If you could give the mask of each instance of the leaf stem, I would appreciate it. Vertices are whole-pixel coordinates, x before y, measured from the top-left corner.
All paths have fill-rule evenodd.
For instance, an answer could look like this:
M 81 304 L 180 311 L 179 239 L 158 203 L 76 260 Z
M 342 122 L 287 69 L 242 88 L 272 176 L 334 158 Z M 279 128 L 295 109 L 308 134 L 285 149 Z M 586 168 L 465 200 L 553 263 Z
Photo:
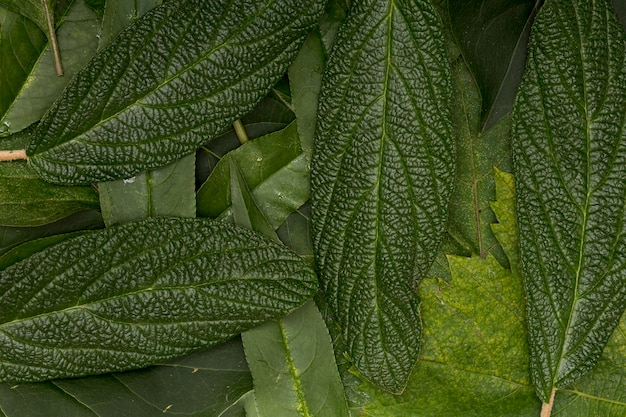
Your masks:
M 556 388 L 553 388 L 551 394 L 550 398 L 548 403 L 543 403 L 542 405 L 540 417 L 550 417 L 552 412 L 556 390 Z
M 239 119 L 232 123 L 234 124 L 233 125 L 234 129 L 239 141 L 242 145 L 248 142 L 249 138 L 245 129 L 245 128 Z
M 0 151 L 0 161 L 28 160 L 25 149 L 21 149 L 19 150 L 6 150 Z
M 62 65 L 59 48 L 57 40 L 51 12 L 49 7 L 48 0 L 42 0 L 45 12 L 46 19 L 48 28 L 48 37 L 52 52 L 54 60 L 55 69 L 58 76 L 62 76 L 64 74 L 64 70 Z

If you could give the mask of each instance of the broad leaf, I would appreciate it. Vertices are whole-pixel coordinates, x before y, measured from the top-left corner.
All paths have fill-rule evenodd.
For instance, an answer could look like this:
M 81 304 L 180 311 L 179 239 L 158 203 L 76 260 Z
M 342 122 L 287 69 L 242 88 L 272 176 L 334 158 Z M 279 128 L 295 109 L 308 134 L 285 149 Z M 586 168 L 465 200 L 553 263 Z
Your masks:
M 134 22 L 134 20 L 156 7 L 162 4 L 162 0 L 137 0 L 130 2 L 126 0 L 109 0 L 105 2 L 99 42 L 101 49 L 113 41 L 116 36 Z
M 232 216 L 231 206 L 232 202 L 231 189 L 231 169 L 229 160 L 233 159 L 241 168 L 242 175 L 259 208 L 274 229 L 278 228 L 288 216 L 305 202 L 309 196 L 307 159 L 300 146 L 296 124 L 292 123 L 282 130 L 251 141 L 229 153 L 220 161 L 197 193 L 197 206 L 198 216 L 210 217 L 223 219 Z
M 141 17 L 95 57 L 72 81 L 64 93 L 42 120 L 35 139 L 28 149 L 31 164 L 42 178 L 50 181 L 71 184 L 96 182 L 129 177 L 147 169 L 165 165 L 196 150 L 199 146 L 225 129 L 228 125 L 254 107 L 265 95 L 286 70 L 308 32 L 322 12 L 323 1 L 267 0 L 263 2 L 212 0 L 188 0 L 177 2 L 167 2 Z
M 449 0 L 448 5 L 452 30 L 464 57 L 476 80 L 482 96 L 481 126 L 490 127 L 511 111 L 516 90 L 523 73 L 530 29 L 540 2 L 536 0 Z
M 8 133 L 17 132 L 40 120 L 46 111 L 59 96 L 72 77 L 86 64 L 96 51 L 99 20 L 95 12 L 88 8 L 83 0 L 76 0 L 61 18 L 57 35 L 61 54 L 63 54 L 64 77 L 58 77 L 54 74 L 52 53 L 49 46 L 41 49 L 41 53 L 34 65 L 23 67 L 30 72 L 22 84 L 16 83 L 19 88 L 5 113 L 0 113 L 0 125 L 4 124 Z
M 245 416 L 243 405 L 252 388 L 252 380 L 247 368 L 239 338 L 214 348 L 142 370 L 76 379 L 59 380 L 39 383 L 29 383 L 16 385 L 0 384 L 0 417 L 44 416 L 49 417 L 156 417 L 173 414 L 191 417 Z
M 520 225 L 520 248 L 528 305 L 528 319 L 532 378 L 539 397 L 547 404 L 554 388 L 564 388 L 576 382 L 594 366 L 626 306 L 626 235 L 625 231 L 626 183 L 623 170 L 626 165 L 625 127 L 626 123 L 626 37 L 608 1 L 554 1 L 547 2 L 538 15 L 531 39 L 528 67 L 516 98 L 513 126 L 513 152 L 517 182 L 517 213 Z
M 402 391 L 418 356 L 420 333 L 419 301 L 414 289 L 434 260 L 443 234 L 454 173 L 454 139 L 450 114 L 451 92 L 450 73 L 438 16 L 427 1 L 380 1 L 363 0 L 352 2 L 348 18 L 340 30 L 324 76 L 312 169 L 312 212 L 313 242 L 322 286 L 331 308 L 342 327 L 348 346 L 348 353 L 363 376 L 394 393 Z
M 108 372 L 141 367 L 220 343 L 252 327 L 290 312 L 312 296 L 317 288 L 316 278 L 310 267 L 295 254 L 255 233 L 219 222 L 195 219 L 152 219 L 89 233 L 63 241 L 1 271 L 0 278 L 0 381 L 32 381 Z
M 330 336 L 320 313 L 313 301 L 309 301 L 305 305 L 289 315 L 276 322 L 269 322 L 259 327 L 242 334 L 247 359 L 253 377 L 259 415 L 268 417 L 307 416 L 324 416 L 347 417 L 349 413 L 334 358 Z

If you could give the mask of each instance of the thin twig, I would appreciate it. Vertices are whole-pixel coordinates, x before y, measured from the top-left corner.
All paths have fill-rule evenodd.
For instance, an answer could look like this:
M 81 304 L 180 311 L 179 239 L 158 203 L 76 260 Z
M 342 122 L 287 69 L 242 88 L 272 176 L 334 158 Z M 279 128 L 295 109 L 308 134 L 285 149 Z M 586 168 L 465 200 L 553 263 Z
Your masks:
M 62 76 L 64 72 L 61 60 L 59 48 L 57 40 L 54 26 L 51 12 L 48 4 L 48 0 L 42 0 L 44 7 L 45 13 L 48 29 L 48 36 L 54 60 L 56 72 L 58 76 Z
M 249 138 L 246 131 L 244 126 L 243 125 L 240 120 L 236 120 L 233 124 L 234 129 L 239 141 L 242 145 L 248 142 Z
M 0 161 L 5 161 L 24 160 L 28 159 L 25 149 L 22 149 L 18 150 L 4 150 L 0 151 Z
M 540 417 L 550 417 L 552 412 L 556 390 L 556 388 L 553 388 L 550 398 L 548 403 L 543 403 L 542 406 L 541 410 Z

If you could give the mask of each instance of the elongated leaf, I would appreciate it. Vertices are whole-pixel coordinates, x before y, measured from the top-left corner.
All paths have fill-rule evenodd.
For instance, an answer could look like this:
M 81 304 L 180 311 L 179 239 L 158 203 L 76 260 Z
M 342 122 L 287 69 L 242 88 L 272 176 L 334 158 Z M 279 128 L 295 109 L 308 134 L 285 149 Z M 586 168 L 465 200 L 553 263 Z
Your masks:
M 95 57 L 72 81 L 62 96 L 42 120 L 35 140 L 28 149 L 31 165 L 46 180 L 72 184 L 127 178 L 144 170 L 164 165 L 190 153 L 255 106 L 284 73 L 304 39 L 323 9 L 323 1 L 270 0 L 264 1 L 187 0 L 179 2 L 168 2 L 140 18 Z
M 247 369 L 241 342 L 238 338 L 214 348 L 142 370 L 76 379 L 14 385 L 0 384 L 0 416 L 9 417 L 41 416 L 52 417 L 82 416 L 95 417 L 155 417 L 174 414 L 192 417 L 216 417 L 233 410 L 233 415 L 244 417 L 243 406 L 237 405 L 252 389 L 252 379 Z
M 0 381 L 27 381 L 74 376 L 136 368 L 222 342 L 249 328 L 288 313 L 312 296 L 317 288 L 314 272 L 298 256 L 250 231 L 207 220 L 185 219 L 151 219 L 78 236 L 44 250 L 0 272 Z
M 17 90 L 5 113 L 0 112 L 0 125 L 6 126 L 7 133 L 17 132 L 40 120 L 46 111 L 59 96 L 71 79 L 89 60 L 95 52 L 98 42 L 99 19 L 96 14 L 87 6 L 83 0 L 76 0 L 65 12 L 58 22 L 59 26 L 57 33 L 60 52 L 63 56 L 64 77 L 58 77 L 54 71 L 52 52 L 49 46 L 40 49 L 37 60 L 33 65 L 27 65 L 22 68 L 28 72 L 27 77 L 22 83 L 14 83 Z
M 346 337 L 348 353 L 361 373 L 385 389 L 396 392 L 402 391 L 418 356 L 420 334 L 419 301 L 414 289 L 435 258 L 444 228 L 454 172 L 454 148 L 450 112 L 451 89 L 450 74 L 438 17 L 427 1 L 366 1 L 353 1 L 347 22 L 341 28 L 324 76 L 312 170 L 312 214 L 313 240 L 322 287 Z
M 134 22 L 134 20 L 156 7 L 162 4 L 162 0 L 138 0 L 131 2 L 124 0 L 109 0 L 105 2 L 103 19 L 101 27 L 100 40 L 100 49 L 111 43 L 116 36 Z
M 0 164 L 0 225 L 7 226 L 36 226 L 53 222 L 76 212 L 84 210 L 99 210 L 98 194 L 93 187 L 85 186 L 64 187 L 47 183 L 41 180 L 26 163 L 18 162 L 5 162 Z
M 626 117 L 626 37 L 608 1 L 554 1 L 547 1 L 537 17 L 531 41 L 528 67 L 516 98 L 513 127 L 513 145 L 515 169 L 518 187 L 517 214 L 519 219 L 521 256 L 528 303 L 532 377 L 539 397 L 547 403 L 554 388 L 564 388 L 577 381 L 594 366 L 626 306 L 626 271 L 624 215 L 626 204 L 626 182 L 624 176 L 626 161 L 625 131 Z
M 304 306 L 277 322 L 269 322 L 242 335 L 247 359 L 254 379 L 255 395 L 260 416 L 274 417 L 301 416 L 326 416 L 347 417 L 349 413 L 334 359 L 331 340 L 321 315 L 314 302 L 309 300 Z
M 230 161 L 231 157 L 241 168 L 241 173 L 255 200 L 258 207 L 274 229 L 278 228 L 288 216 L 305 202 L 309 196 L 309 184 L 307 159 L 300 146 L 296 124 L 292 123 L 282 130 L 251 141 L 231 152 L 218 163 L 210 176 L 197 193 L 197 211 L 200 216 L 226 219 L 232 216 L 231 206 L 232 202 L 231 190 Z

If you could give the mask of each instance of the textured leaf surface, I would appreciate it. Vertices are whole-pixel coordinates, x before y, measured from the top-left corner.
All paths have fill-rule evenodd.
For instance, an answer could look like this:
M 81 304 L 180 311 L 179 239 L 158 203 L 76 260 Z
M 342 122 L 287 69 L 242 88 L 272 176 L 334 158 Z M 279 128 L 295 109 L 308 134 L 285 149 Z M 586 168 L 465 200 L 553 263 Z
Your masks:
M 312 169 L 312 214 L 313 240 L 322 287 L 346 337 L 349 355 L 364 376 L 390 391 L 401 392 L 418 356 L 420 334 L 419 301 L 414 288 L 434 259 L 443 231 L 454 174 L 454 151 L 450 111 L 451 84 L 439 19 L 427 1 L 354 1 L 344 26 L 340 30 L 324 76 Z
M 607 1 L 548 1 L 539 13 L 531 40 L 528 67 L 518 93 L 514 110 L 513 143 L 515 169 L 518 187 L 517 199 L 522 264 L 528 302 L 532 377 L 539 396 L 546 403 L 553 388 L 564 388 L 577 381 L 594 366 L 626 306 L 626 240 L 624 231 L 626 147 L 624 129 L 626 114 L 626 74 L 625 35 Z
M 188 0 L 180 2 L 169 2 L 154 9 L 139 19 L 96 56 L 72 81 L 60 99 L 43 118 L 34 141 L 28 149 L 31 164 L 42 178 L 53 182 L 70 183 L 86 183 L 130 177 L 138 172 L 164 165 L 195 151 L 197 147 L 222 131 L 232 122 L 254 107 L 284 73 L 310 29 L 323 10 L 322 1 L 268 0 L 264 2 L 240 0 L 233 2 Z
M 250 231 L 207 220 L 185 219 L 151 219 L 78 236 L 44 250 L 0 272 L 0 380 L 9 381 L 41 380 L 136 368 L 220 343 L 247 329 L 293 310 L 313 295 L 317 288 L 315 274 L 298 256 Z
M 86 63 L 95 53 L 98 41 L 99 20 L 95 12 L 88 7 L 83 0 L 76 0 L 61 18 L 58 23 L 57 37 L 60 51 L 63 57 L 64 77 L 58 77 L 55 73 L 52 54 L 49 46 L 42 50 L 35 64 L 31 67 L 23 68 L 29 71 L 28 76 L 19 89 L 18 93 L 7 112 L 0 119 L 0 125 L 5 124 L 9 133 L 17 132 L 38 121 L 57 98 L 71 79 Z
M 5 162 L 0 164 L 0 225 L 9 226 L 36 226 L 53 222 L 76 212 L 84 210 L 99 210 L 98 194 L 94 188 L 89 186 L 79 186 L 67 187 L 50 184 L 41 180 L 26 163 L 18 162 Z
M 349 414 L 341 382 L 334 359 L 331 340 L 322 316 L 313 301 L 309 301 L 301 308 L 276 322 L 270 322 L 242 334 L 247 359 L 254 381 L 255 395 L 260 416 L 284 417 L 293 416 L 326 416 L 347 417 Z
M 99 43 L 101 48 L 111 43 L 116 36 L 134 22 L 134 20 L 156 7 L 162 4 L 162 0 L 136 0 L 131 2 L 123 0 L 107 0 L 105 4 Z
M 22 15 L 34 22 L 44 33 L 48 33 L 48 27 L 44 5 L 44 1 L 46 1 L 51 11 L 54 9 L 55 0 L 0 0 L 0 5 L 6 7 L 6 8 Z
M 252 389 L 252 379 L 248 370 L 239 338 L 209 350 L 192 354 L 185 357 L 142 370 L 76 379 L 14 385 L 0 384 L 0 417 L 44 416 L 49 417 L 156 417 L 172 415 L 183 415 L 191 417 L 245 416 L 243 402 Z
M 236 179 L 231 177 L 231 159 L 235 161 L 241 169 L 241 173 L 257 205 L 274 229 L 278 228 L 288 216 L 305 202 L 309 196 L 308 167 L 306 157 L 300 146 L 296 124 L 292 123 L 282 130 L 251 141 L 226 155 L 217 165 L 210 176 L 197 193 L 197 206 L 198 216 L 217 218 L 230 218 L 232 214 L 232 204 L 231 185 Z

